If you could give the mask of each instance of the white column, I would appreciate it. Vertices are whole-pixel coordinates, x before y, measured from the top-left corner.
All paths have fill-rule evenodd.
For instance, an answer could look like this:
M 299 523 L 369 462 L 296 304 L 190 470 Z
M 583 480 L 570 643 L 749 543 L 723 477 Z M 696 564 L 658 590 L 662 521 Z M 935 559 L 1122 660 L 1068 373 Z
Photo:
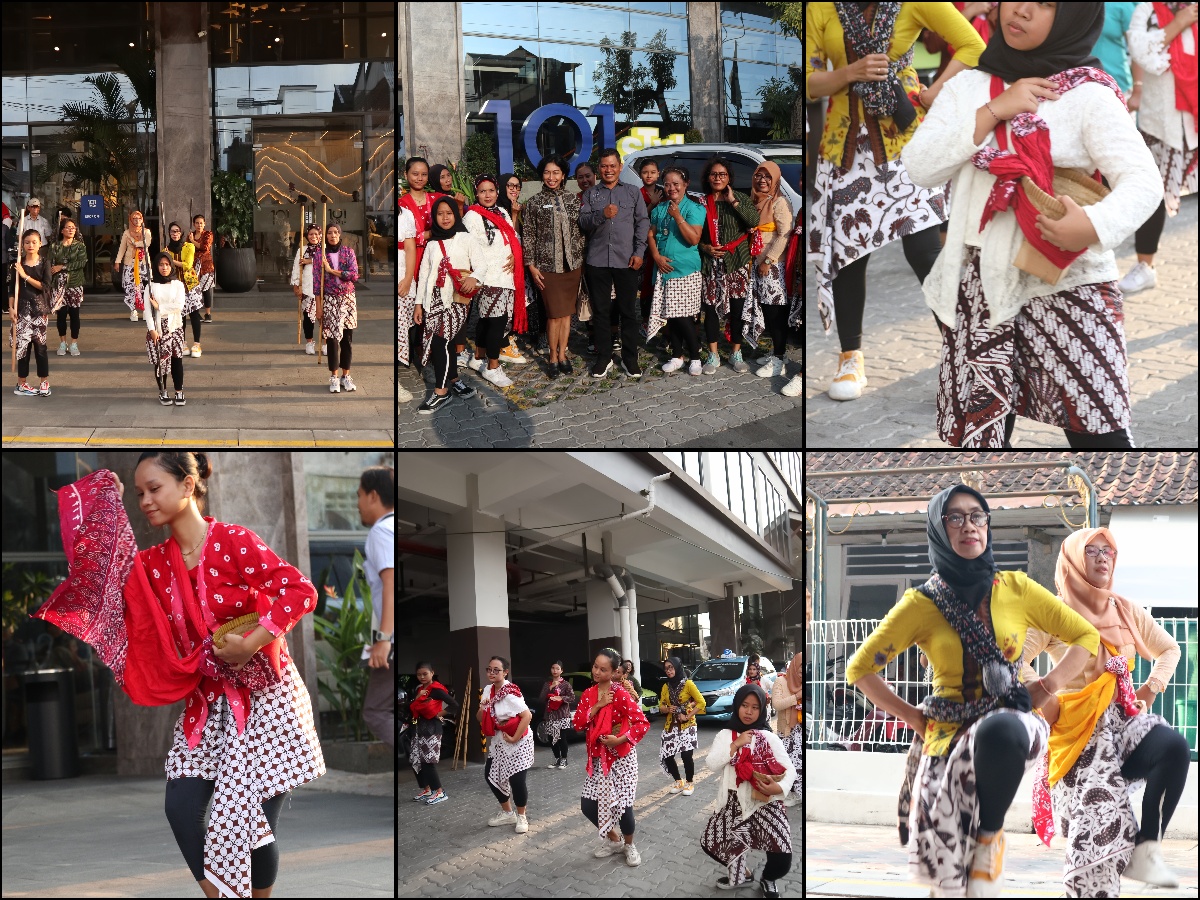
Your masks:
M 468 491 L 473 500 L 468 508 L 451 516 L 447 524 L 447 561 L 450 631 L 471 627 L 509 627 L 506 562 L 503 523 L 498 519 L 478 513 L 474 485 L 469 485 Z

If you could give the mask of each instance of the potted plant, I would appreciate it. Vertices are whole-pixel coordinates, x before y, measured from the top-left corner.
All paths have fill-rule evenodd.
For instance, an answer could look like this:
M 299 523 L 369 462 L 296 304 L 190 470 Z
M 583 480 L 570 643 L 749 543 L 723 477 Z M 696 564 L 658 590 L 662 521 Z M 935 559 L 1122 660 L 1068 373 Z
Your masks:
M 249 291 L 255 287 L 257 280 L 255 253 L 251 243 L 253 235 L 253 215 L 255 203 L 252 186 L 242 175 L 236 172 L 215 170 L 212 177 L 213 223 L 214 234 L 220 239 L 220 248 L 214 247 L 215 278 L 222 290 L 231 293 Z

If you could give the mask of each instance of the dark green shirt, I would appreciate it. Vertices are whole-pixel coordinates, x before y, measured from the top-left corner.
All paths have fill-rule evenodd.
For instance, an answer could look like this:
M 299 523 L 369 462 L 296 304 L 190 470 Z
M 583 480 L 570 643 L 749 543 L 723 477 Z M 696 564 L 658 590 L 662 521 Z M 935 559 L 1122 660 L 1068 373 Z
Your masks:
M 708 216 L 707 203 L 705 203 L 705 225 L 701 241 L 712 246 L 729 243 L 759 224 L 759 213 L 750 197 L 742 192 L 734 190 L 734 195 L 738 203 L 737 207 L 726 201 L 720 201 L 716 203 L 719 237 L 712 234 Z M 749 265 L 751 258 L 751 238 L 748 238 L 723 257 L 726 273 L 733 272 Z M 702 260 L 702 271 L 705 276 L 709 275 L 712 269 L 713 258 L 701 252 Z
M 67 288 L 83 287 L 84 283 L 84 271 L 87 261 L 87 252 L 81 240 L 77 236 L 69 246 L 59 242 L 51 245 L 49 256 L 52 265 L 65 265 L 68 277 Z

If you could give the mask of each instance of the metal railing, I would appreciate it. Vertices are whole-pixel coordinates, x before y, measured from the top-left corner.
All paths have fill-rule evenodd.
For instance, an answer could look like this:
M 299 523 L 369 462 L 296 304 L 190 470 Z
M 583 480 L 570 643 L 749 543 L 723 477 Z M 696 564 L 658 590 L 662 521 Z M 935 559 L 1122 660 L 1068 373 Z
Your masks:
M 906 752 L 913 733 L 902 723 L 876 709 L 861 692 L 844 682 L 848 661 L 882 620 L 878 619 L 815 620 L 811 627 L 812 653 L 805 686 L 805 717 L 808 745 L 812 749 L 858 750 L 884 752 Z M 1185 737 L 1191 749 L 1192 761 L 1197 760 L 1197 732 L 1198 680 L 1197 675 L 1198 623 L 1196 618 L 1176 617 L 1155 619 L 1179 643 L 1181 654 L 1174 675 L 1152 709 Z M 895 692 L 915 705 L 931 691 L 919 650 L 914 646 L 897 656 L 880 673 Z M 1143 684 L 1154 665 L 1138 657 L 1133 674 L 1134 685 Z M 1045 652 L 1034 660 L 1033 668 L 1041 675 L 1049 671 L 1051 661 Z M 824 647 L 824 656 L 816 649 Z

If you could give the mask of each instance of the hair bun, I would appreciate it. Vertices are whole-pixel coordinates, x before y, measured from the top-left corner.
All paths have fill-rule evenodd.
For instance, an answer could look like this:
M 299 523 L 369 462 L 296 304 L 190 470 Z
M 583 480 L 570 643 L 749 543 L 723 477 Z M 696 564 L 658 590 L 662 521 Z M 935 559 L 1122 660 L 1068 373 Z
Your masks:
M 207 454 L 202 452 L 196 452 L 194 455 L 195 457 L 198 475 L 202 479 L 207 479 L 211 476 L 213 471 L 211 463 Z

